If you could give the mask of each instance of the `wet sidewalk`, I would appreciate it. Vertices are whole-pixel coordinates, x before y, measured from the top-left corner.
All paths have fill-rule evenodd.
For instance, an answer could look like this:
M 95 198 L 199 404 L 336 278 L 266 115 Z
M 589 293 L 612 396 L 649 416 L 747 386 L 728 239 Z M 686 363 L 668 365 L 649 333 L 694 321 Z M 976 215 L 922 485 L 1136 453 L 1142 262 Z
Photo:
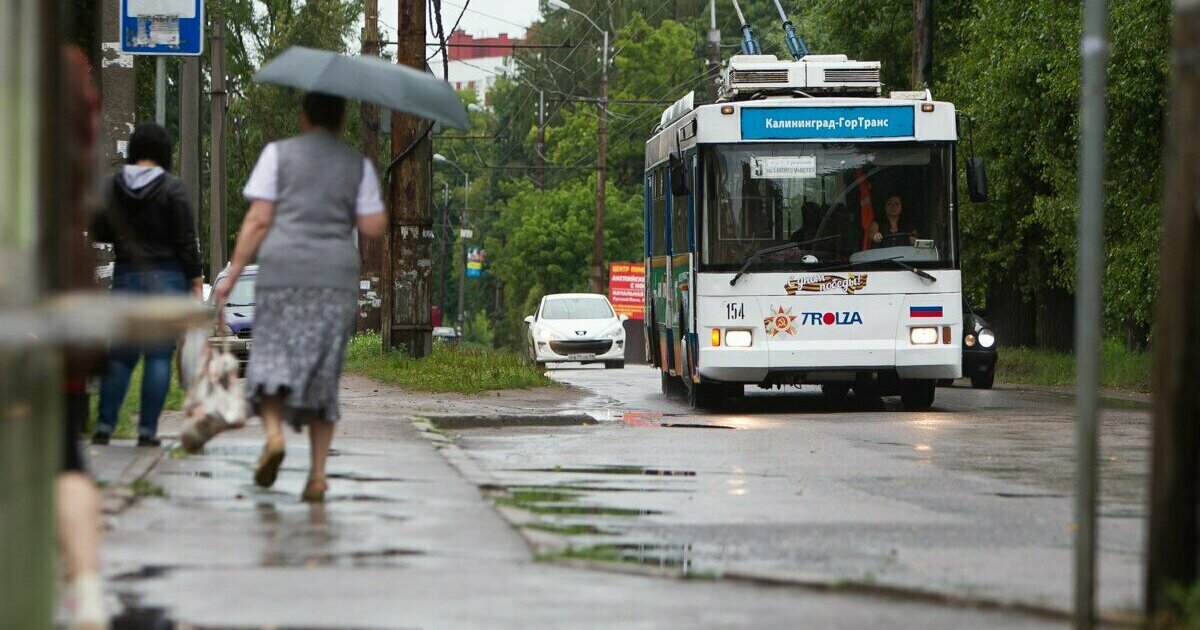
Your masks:
M 297 500 L 307 472 L 307 439 L 291 432 L 283 470 L 273 490 L 258 490 L 249 479 L 261 443 L 256 426 L 221 436 L 198 457 L 166 453 L 143 481 L 135 504 L 108 519 L 104 564 L 109 586 L 127 607 L 114 627 L 437 628 L 552 628 L 598 627 L 669 628 L 920 627 L 1048 627 L 1048 622 L 1005 611 L 967 609 L 884 597 L 707 579 L 681 580 L 585 569 L 539 561 L 476 485 L 465 479 L 413 423 L 409 415 L 439 411 L 484 416 L 514 411 L 555 413 L 580 398 L 578 392 L 564 388 L 468 398 L 403 394 L 352 376 L 343 382 L 343 418 L 330 462 L 330 495 L 326 505 L 308 506 Z M 110 446 L 94 457 L 95 466 L 115 470 L 119 451 Z

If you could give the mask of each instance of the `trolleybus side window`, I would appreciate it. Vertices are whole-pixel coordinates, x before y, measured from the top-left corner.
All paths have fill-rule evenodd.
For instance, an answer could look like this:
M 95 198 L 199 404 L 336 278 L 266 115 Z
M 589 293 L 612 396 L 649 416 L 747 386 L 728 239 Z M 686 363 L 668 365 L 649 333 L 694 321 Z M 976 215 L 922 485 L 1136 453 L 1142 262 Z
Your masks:
M 666 201 L 666 170 L 663 166 L 654 170 L 653 177 L 653 187 L 652 222 L 651 230 L 652 234 L 652 243 L 651 256 L 661 256 L 666 254 L 666 218 L 667 214 Z
M 672 220 L 672 250 L 673 254 L 681 254 L 688 252 L 688 236 L 687 205 L 688 197 L 684 195 L 672 195 L 671 222 Z

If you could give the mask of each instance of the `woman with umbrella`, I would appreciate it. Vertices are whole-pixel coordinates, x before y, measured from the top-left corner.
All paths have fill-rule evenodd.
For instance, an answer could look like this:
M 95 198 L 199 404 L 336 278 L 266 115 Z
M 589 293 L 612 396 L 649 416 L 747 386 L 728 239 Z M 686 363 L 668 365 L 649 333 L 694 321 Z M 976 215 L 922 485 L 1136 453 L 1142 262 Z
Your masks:
M 323 502 L 326 489 L 325 461 L 332 441 L 334 423 L 339 419 L 338 388 L 346 344 L 355 324 L 360 259 L 352 238 L 355 228 L 366 239 L 382 236 L 386 223 L 374 168 L 364 156 L 338 141 L 346 106 L 341 97 L 363 99 L 397 111 L 440 121 L 463 130 L 470 127 L 464 106 L 448 83 L 418 70 L 371 57 L 351 56 L 294 46 L 262 68 L 254 80 L 305 89 L 301 117 L 302 135 L 266 146 L 243 191 L 251 205 L 240 232 L 227 276 L 215 289 L 217 304 L 224 304 L 244 267 L 258 254 L 258 266 L 254 342 L 246 377 L 247 396 L 264 424 L 267 439 L 255 473 L 255 483 L 266 488 L 273 485 L 284 456 L 283 423 L 309 427 L 312 467 L 301 498 L 307 502 Z
M 367 239 L 383 236 L 386 218 L 375 171 L 367 158 L 339 141 L 346 106 L 343 98 L 311 91 L 302 98 L 301 135 L 266 145 L 242 193 L 251 204 L 239 234 L 227 275 L 215 289 L 217 304 L 224 304 L 240 274 L 257 253 L 258 259 L 254 344 L 246 374 L 246 395 L 265 426 L 266 440 L 254 477 L 256 485 L 272 487 L 285 454 L 283 425 L 308 426 L 311 450 L 311 469 L 301 497 L 305 502 L 322 502 L 327 489 L 325 464 L 339 412 L 338 387 L 347 342 L 355 327 L 360 258 L 353 239 L 354 230 Z

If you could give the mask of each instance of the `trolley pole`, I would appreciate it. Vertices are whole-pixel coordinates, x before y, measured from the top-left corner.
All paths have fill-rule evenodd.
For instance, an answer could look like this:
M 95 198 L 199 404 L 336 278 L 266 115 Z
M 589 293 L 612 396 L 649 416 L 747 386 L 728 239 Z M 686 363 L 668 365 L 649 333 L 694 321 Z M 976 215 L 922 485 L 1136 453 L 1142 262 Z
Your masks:
M 1107 5 L 1106 0 L 1086 0 L 1083 8 L 1081 116 L 1078 235 L 1076 313 L 1076 372 L 1077 460 L 1075 502 L 1076 539 L 1075 544 L 1074 625 L 1081 630 L 1089 630 L 1094 626 L 1095 564 L 1096 533 L 1095 510 L 1097 491 L 1098 403 L 1104 238 L 1103 234 L 1106 103 L 1106 63 L 1108 54 Z
M 1195 472 L 1200 458 L 1200 432 L 1195 422 L 1200 415 L 1200 392 L 1194 385 L 1200 374 L 1200 359 L 1194 350 L 1200 346 L 1200 225 L 1195 184 L 1200 175 L 1200 123 L 1194 115 L 1200 105 L 1200 68 L 1194 60 L 1200 41 L 1200 0 L 1176 0 L 1172 40 L 1171 100 L 1169 106 L 1165 171 L 1166 184 L 1162 223 L 1162 245 L 1156 331 L 1160 340 L 1155 344 L 1154 411 L 1146 589 L 1147 625 L 1155 626 L 1156 615 L 1171 608 L 1170 588 L 1189 585 L 1197 579 L 1198 522 L 1197 515 L 1200 493 Z

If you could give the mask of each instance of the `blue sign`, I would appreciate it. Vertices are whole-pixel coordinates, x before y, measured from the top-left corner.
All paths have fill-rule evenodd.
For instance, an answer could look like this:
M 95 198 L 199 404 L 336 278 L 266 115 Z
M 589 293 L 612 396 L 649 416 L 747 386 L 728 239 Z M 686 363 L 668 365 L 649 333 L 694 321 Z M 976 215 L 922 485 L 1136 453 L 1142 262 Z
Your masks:
M 204 27 L 203 0 L 121 0 L 120 47 L 122 53 L 138 55 L 161 55 L 194 56 L 201 55 L 203 51 Z
M 808 139 L 908 138 L 914 137 L 914 108 L 910 106 L 852 106 L 848 107 L 741 107 L 741 137 L 746 140 L 773 139 L 801 140 Z

